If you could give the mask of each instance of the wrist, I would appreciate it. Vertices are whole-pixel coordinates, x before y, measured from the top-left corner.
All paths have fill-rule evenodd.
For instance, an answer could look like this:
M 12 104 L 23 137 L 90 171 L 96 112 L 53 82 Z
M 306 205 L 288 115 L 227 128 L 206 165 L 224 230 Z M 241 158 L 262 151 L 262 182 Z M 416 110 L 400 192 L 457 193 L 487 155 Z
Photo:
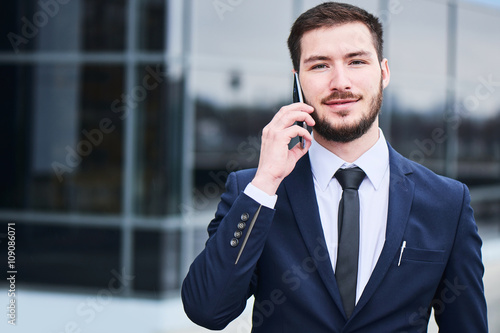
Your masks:
M 251 182 L 251 184 L 267 194 L 271 196 L 275 195 L 279 186 L 281 182 L 281 179 L 274 179 L 270 177 L 265 177 L 261 175 L 257 174 Z

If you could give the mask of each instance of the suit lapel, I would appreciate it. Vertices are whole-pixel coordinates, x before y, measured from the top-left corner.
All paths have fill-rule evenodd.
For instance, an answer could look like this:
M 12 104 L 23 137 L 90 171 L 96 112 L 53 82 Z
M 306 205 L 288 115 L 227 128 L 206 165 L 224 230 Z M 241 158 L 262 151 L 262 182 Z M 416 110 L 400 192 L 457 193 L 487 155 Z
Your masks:
M 388 216 L 385 243 L 380 256 L 360 299 L 357 304 L 351 317 L 350 321 L 357 315 L 373 295 L 385 276 L 394 258 L 400 250 L 404 232 L 408 219 L 414 192 L 414 183 L 406 176 L 412 173 L 412 169 L 406 159 L 400 155 L 389 145 L 390 175 Z M 310 164 L 309 155 L 307 154 L 298 161 L 294 170 L 283 182 L 287 194 L 300 231 L 307 247 L 310 255 L 314 259 L 314 252 L 318 245 L 326 250 L 326 243 L 320 219 Z M 317 270 L 331 296 L 342 313 L 343 308 L 334 274 L 330 260 L 320 261 L 316 260 Z
M 343 313 L 343 307 L 329 256 L 327 260 L 317 260 L 315 254 L 319 245 L 328 254 L 326 243 L 320 219 L 310 164 L 309 155 L 307 154 L 299 160 L 291 174 L 283 181 L 295 218 L 311 258 L 315 259 L 317 270 L 328 291 L 341 311 Z
M 352 318 L 358 313 L 373 295 L 386 274 L 395 256 L 399 253 L 403 238 L 404 231 L 408 220 L 414 193 L 414 183 L 406 176 L 413 172 L 407 160 L 400 155 L 389 145 L 390 175 L 389 196 L 388 215 L 385 244 L 375 267 L 359 301 L 358 302 L 351 317 Z

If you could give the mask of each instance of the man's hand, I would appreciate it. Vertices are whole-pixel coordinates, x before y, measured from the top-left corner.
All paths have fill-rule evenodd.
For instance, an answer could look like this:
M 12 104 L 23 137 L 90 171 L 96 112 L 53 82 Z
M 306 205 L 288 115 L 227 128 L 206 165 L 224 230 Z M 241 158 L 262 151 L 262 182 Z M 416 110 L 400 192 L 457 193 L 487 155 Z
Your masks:
M 300 126 L 294 124 L 297 122 L 305 121 L 308 126 L 314 126 L 315 123 L 310 114 L 314 111 L 314 108 L 304 103 L 296 103 L 282 107 L 276 114 L 268 125 L 263 129 L 261 150 L 258 168 L 252 184 L 270 195 L 274 195 L 282 180 L 291 173 L 297 162 L 308 150 L 311 145 L 312 137 L 308 131 Z M 300 135 L 305 141 L 305 146 L 303 149 L 299 143 L 289 150 L 288 146 L 292 138 Z

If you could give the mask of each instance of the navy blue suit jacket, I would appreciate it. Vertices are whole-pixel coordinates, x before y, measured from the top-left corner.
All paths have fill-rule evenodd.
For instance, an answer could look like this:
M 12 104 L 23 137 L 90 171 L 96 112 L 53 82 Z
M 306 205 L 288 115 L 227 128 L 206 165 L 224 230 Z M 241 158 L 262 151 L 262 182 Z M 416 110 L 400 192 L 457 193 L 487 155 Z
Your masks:
M 468 189 L 461 183 L 438 175 L 398 154 L 390 147 L 390 183 L 388 217 L 385 243 L 375 268 L 350 318 L 346 319 L 322 230 L 308 154 L 299 160 L 294 170 L 281 184 L 278 191 L 278 200 L 274 210 L 261 206 L 242 192 L 254 176 L 256 170 L 245 170 L 230 174 L 215 216 L 208 228 L 209 238 L 204 249 L 194 261 L 182 285 L 182 298 L 185 310 L 193 322 L 210 329 L 221 329 L 243 312 L 248 297 L 255 295 L 252 332 L 314 332 L 426 332 L 429 315 L 432 306 L 441 332 L 487 333 L 486 307 L 482 279 L 484 271 L 481 259 L 481 243 L 473 216 Z M 245 212 L 250 216 L 237 245 L 231 243 Z M 406 240 L 406 246 L 399 264 L 402 242 Z M 249 232 L 247 242 L 243 241 Z

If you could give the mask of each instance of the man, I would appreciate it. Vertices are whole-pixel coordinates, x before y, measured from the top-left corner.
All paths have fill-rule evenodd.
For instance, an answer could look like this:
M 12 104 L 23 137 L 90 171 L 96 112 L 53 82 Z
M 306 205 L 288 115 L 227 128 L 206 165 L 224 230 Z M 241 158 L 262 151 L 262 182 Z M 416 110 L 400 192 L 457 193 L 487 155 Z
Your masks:
M 248 296 L 255 295 L 252 332 L 426 332 L 431 307 L 441 332 L 487 332 L 486 306 L 482 280 L 481 243 L 473 217 L 468 189 L 459 182 L 436 175 L 427 169 L 402 157 L 387 144 L 377 122 L 384 90 L 390 79 L 388 60 L 382 58 L 382 28 L 377 18 L 359 8 L 345 4 L 328 2 L 311 9 L 300 16 L 293 25 L 288 42 L 294 68 L 299 75 L 306 103 L 296 103 L 283 107 L 263 130 L 261 153 L 257 170 L 245 170 L 230 175 L 214 219 L 208 227 L 209 237 L 205 248 L 192 265 L 182 287 L 182 297 L 186 313 L 197 324 L 212 329 L 222 329 L 244 310 Z M 305 145 L 298 144 L 289 150 L 287 145 L 296 135 L 305 139 Z M 313 128 L 313 135 L 294 123 L 304 121 Z

